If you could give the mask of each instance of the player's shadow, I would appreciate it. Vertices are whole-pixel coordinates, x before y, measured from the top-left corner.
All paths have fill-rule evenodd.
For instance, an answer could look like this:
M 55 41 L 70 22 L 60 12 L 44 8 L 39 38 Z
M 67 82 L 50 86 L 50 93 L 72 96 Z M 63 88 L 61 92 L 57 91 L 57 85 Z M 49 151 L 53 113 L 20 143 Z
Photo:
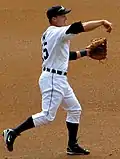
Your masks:
M 66 153 L 62 153 L 58 155 L 55 157 L 49 159 L 103 159 L 103 158 L 101 155 L 100 157 L 98 153 L 98 156 L 93 154 L 82 156 L 84 155 L 66 155 Z

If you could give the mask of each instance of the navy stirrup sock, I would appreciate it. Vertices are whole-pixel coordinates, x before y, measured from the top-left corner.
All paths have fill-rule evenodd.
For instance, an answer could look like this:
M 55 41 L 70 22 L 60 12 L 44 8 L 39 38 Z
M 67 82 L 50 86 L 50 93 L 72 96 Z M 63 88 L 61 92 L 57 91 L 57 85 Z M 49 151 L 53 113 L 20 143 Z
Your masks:
M 77 139 L 78 126 L 80 125 L 78 123 L 74 123 L 66 122 L 66 123 L 68 130 L 68 137 L 69 135 L 68 144 L 69 146 L 74 145 L 77 141 L 76 137 Z
M 17 127 L 13 130 L 19 135 L 22 131 L 23 132 L 24 131 L 32 128 L 35 127 L 33 121 L 32 117 L 29 117 L 29 118 Z

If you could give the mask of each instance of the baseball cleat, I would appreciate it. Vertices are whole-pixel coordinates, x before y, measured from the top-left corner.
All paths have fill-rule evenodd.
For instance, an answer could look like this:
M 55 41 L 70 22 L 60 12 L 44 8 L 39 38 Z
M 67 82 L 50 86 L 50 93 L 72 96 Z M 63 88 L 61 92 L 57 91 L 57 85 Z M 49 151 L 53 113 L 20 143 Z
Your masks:
M 76 143 L 75 145 L 70 147 L 69 145 L 67 148 L 67 152 L 66 150 L 67 155 L 89 155 L 90 153 L 90 151 L 81 147 Z
M 7 129 L 3 131 L 3 133 L 4 141 L 8 150 L 9 151 L 13 151 L 13 146 L 15 139 L 17 136 L 16 132 L 12 129 Z

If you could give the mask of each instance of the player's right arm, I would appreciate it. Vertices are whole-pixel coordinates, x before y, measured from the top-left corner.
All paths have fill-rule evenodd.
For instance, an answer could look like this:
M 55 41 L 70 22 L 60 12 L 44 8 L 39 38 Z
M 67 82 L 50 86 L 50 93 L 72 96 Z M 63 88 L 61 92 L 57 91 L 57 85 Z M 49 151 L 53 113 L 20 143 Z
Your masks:
M 101 26 L 104 26 L 106 30 L 106 31 L 110 33 L 112 29 L 112 23 L 108 22 L 110 21 L 104 20 L 92 20 L 94 21 L 83 22 L 82 24 L 85 32 L 91 31 Z
M 54 32 L 54 36 L 56 36 L 56 39 L 61 40 L 59 41 L 69 40 L 77 34 L 85 31 L 84 30 L 84 29 L 81 21 L 77 22 L 76 22 L 70 25 L 61 27 L 55 27 L 52 31 Z
M 104 20 L 92 20 L 94 21 L 80 22 L 82 21 L 76 22 L 74 23 L 65 28 L 66 30 L 64 31 L 63 29 L 63 33 L 61 30 L 61 35 L 62 39 L 67 39 L 67 40 L 74 36 L 74 35 L 78 34 L 82 32 L 86 32 L 91 31 L 101 26 L 105 26 L 103 27 L 107 30 L 106 31 L 110 33 L 112 29 L 112 23 L 108 22 L 110 21 Z
M 53 33 L 56 38 L 56 40 L 61 41 L 68 40 L 75 36 L 75 35 L 80 33 L 82 32 L 86 32 L 91 31 L 101 26 L 104 26 L 106 28 L 107 32 L 109 32 L 110 33 L 112 29 L 112 25 L 109 21 L 105 20 L 94 20 L 96 21 L 81 22 L 81 21 L 70 24 L 72 25 L 60 27 L 54 27 L 56 28 L 52 29 Z

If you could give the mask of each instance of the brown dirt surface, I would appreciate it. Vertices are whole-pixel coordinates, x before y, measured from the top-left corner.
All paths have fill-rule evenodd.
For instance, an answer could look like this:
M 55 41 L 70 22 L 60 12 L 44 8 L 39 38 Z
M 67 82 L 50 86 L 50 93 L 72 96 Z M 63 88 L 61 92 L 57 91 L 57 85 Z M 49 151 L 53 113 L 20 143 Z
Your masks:
M 119 108 L 120 100 L 120 39 L 120 22 L 119 18 L 120 8 L 120 0 L 104 0 L 100 1 L 96 0 L 75 0 L 77 1 L 69 0 L 52 0 L 50 1 L 46 0 L 42 1 L 24 0 L 19 1 L 17 0 L 1 0 L 0 3 L 0 109 L 1 107 L 0 116 L 0 133 L 7 127 L 15 127 L 29 116 L 38 112 L 41 111 L 41 96 L 38 85 L 38 79 L 41 72 L 41 53 L 40 38 L 42 33 L 48 25 L 48 22 L 45 13 L 46 9 L 52 5 L 61 4 L 66 7 L 71 8 L 72 12 L 68 16 L 68 24 L 79 20 L 83 21 L 99 19 L 109 19 L 113 24 L 113 30 L 111 34 L 106 33 L 103 27 L 100 28 L 88 33 L 83 33 L 72 40 L 71 49 L 82 49 L 89 43 L 91 39 L 99 37 L 108 37 L 108 60 L 103 64 L 88 58 L 83 58 L 75 62 L 70 62 L 69 71 L 69 81 L 75 92 L 81 104 L 83 109 L 78 136 L 80 136 L 80 144 L 90 149 L 91 153 L 89 156 L 78 156 L 70 157 L 66 155 L 67 132 L 65 124 L 65 118 L 66 114 L 60 107 L 55 120 L 51 125 L 44 126 L 40 128 L 29 130 L 16 139 L 13 152 L 9 153 L 5 148 L 2 138 L 0 138 L 0 159 L 68 159 L 72 158 L 77 159 L 79 158 L 84 159 L 120 159 L 120 106 Z

